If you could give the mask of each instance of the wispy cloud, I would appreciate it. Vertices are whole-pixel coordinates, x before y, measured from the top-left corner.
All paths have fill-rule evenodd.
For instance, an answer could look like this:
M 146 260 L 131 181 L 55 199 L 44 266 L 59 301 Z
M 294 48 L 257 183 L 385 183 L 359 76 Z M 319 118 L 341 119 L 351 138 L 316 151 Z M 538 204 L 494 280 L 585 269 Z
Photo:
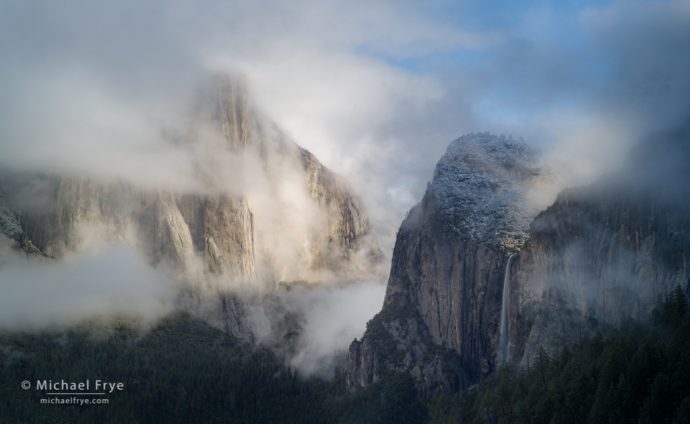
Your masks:
M 178 287 L 174 281 L 163 274 L 150 268 L 135 251 L 121 246 L 68 257 L 61 263 L 49 261 L 42 262 L 30 261 L 25 257 L 20 257 L 3 244 L 0 251 L 0 329 L 31 330 L 50 328 L 59 329 L 93 318 L 109 319 L 120 316 L 134 317 L 148 323 L 172 311 Z

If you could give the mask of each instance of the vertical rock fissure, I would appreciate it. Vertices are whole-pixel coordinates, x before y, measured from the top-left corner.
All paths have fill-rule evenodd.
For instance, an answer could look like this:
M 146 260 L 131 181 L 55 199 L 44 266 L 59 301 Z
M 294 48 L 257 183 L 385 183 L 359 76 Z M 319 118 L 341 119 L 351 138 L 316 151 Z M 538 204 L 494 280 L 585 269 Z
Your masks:
M 497 365 L 500 366 L 508 360 L 510 355 L 510 321 L 509 317 L 510 311 L 510 267 L 514 255 L 512 253 L 508 258 L 505 270 L 502 297 L 499 337 L 499 342 L 497 354 Z

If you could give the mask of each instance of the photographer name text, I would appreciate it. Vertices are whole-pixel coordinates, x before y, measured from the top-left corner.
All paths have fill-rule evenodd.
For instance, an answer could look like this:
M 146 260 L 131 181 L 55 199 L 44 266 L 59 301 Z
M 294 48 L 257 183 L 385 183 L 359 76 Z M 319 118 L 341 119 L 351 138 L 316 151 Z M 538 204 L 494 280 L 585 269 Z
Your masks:
M 100 392 L 111 394 L 119 391 L 123 391 L 125 386 L 123 382 L 113 382 L 97 379 L 93 381 L 89 379 L 82 381 L 68 381 L 60 379 L 62 380 L 36 380 L 35 389 L 37 390 L 49 392 L 87 392 L 91 391 Z

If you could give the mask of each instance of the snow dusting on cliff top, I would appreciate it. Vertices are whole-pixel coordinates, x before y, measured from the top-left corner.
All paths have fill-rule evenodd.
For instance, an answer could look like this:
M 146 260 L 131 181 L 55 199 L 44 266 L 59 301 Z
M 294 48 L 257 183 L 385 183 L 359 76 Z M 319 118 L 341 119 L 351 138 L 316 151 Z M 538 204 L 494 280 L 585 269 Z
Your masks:
M 436 167 L 433 179 L 429 185 L 424 200 L 425 209 L 440 213 L 449 229 L 480 241 L 494 243 L 507 250 L 516 251 L 526 242 L 529 224 L 539 210 L 526 202 L 527 191 L 533 180 L 541 176 L 537 163 L 538 155 L 523 142 L 509 137 L 481 133 L 465 135 L 452 142 Z

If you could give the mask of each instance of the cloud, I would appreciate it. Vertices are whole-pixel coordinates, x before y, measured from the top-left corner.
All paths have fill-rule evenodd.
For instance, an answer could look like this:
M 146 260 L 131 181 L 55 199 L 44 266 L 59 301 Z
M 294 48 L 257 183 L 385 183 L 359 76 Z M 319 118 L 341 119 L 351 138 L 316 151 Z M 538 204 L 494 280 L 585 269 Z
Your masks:
M 0 255 L 0 328 L 30 330 L 49 328 L 60 328 L 94 318 L 110 318 L 120 316 L 131 316 L 146 322 L 150 322 L 172 311 L 178 287 L 173 281 L 160 272 L 153 270 L 129 247 L 112 247 L 104 250 L 67 257 L 62 262 L 42 261 L 21 256 L 4 243 Z
M 597 53 L 600 59 L 609 63 L 610 80 L 602 92 L 604 106 L 617 108 L 629 118 L 628 123 L 640 131 L 656 131 L 672 129 L 688 119 L 690 111 L 690 58 L 685 53 L 690 36 L 690 2 L 683 0 L 672 0 L 663 2 L 647 2 L 637 1 L 625 3 L 616 3 L 608 7 L 588 9 L 582 13 L 581 20 L 585 29 L 598 43 L 600 49 Z
M 297 369 L 304 375 L 316 375 L 331 378 L 339 359 L 344 355 L 353 339 L 361 338 L 371 317 L 381 309 L 385 292 L 385 284 L 378 282 L 356 282 L 351 284 L 323 286 L 296 287 L 279 294 L 280 303 L 288 314 L 297 314 L 301 323 L 301 329 L 294 350 L 288 358 L 289 365 Z
M 471 124 L 496 132 L 517 134 L 545 151 L 545 162 L 560 175 L 560 186 L 586 184 L 601 175 L 625 167 L 629 150 L 638 144 L 652 142 L 663 134 L 684 125 L 690 117 L 690 60 L 685 52 L 690 36 L 690 19 L 688 1 L 614 2 L 601 5 L 561 6 L 528 5 L 502 27 L 502 42 L 487 50 L 480 60 L 455 67 L 462 72 L 448 78 L 454 81 L 446 95 L 461 96 L 472 106 Z
M 391 1 L 350 3 L 347 7 L 333 1 L 297 1 L 284 6 L 269 2 L 208 0 L 192 4 L 181 1 L 130 1 L 99 5 L 79 0 L 57 4 L 44 0 L 4 5 L 0 20 L 0 51 L 4 65 L 0 77 L 1 163 L 8 166 L 122 178 L 152 185 L 188 185 L 192 172 L 185 151 L 171 149 L 160 128 L 179 125 L 199 79 L 209 70 L 241 70 L 247 76 L 260 107 L 301 144 L 314 152 L 322 161 L 358 184 L 368 183 L 365 200 L 377 221 L 387 222 L 391 211 L 374 207 L 382 197 L 395 203 L 395 221 L 403 215 L 411 197 L 403 181 L 413 181 L 416 188 L 422 187 L 434 157 L 426 160 L 423 179 L 418 179 L 413 159 L 418 155 L 399 142 L 394 122 L 422 121 L 427 106 L 442 97 L 438 80 L 422 75 L 415 75 L 388 62 L 429 54 L 480 49 L 495 42 L 494 36 L 439 23 L 409 4 Z M 395 185 L 388 169 L 393 165 L 416 174 Z M 446 133 L 439 137 L 439 146 L 449 141 Z M 430 156 L 439 156 L 443 149 L 435 148 Z
M 457 5 L 438 0 L 422 8 L 413 2 L 380 1 L 376 2 L 295 1 L 285 6 L 266 1 L 132 1 L 96 5 L 84 0 L 62 2 L 30 1 L 4 5 L 0 20 L 0 53 L 3 57 L 1 113 L 3 161 L 19 166 L 54 167 L 121 175 L 157 183 L 190 174 L 183 152 L 167 150 L 159 129 L 177 121 L 201 74 L 211 68 L 244 70 L 260 106 L 290 134 L 330 166 L 356 183 L 369 186 L 364 198 L 380 221 L 402 217 L 411 199 L 419 199 L 433 167 L 450 141 L 465 132 L 480 130 L 515 133 L 536 144 L 552 146 L 578 122 L 586 133 L 597 116 L 643 132 L 676 122 L 688 112 L 688 60 L 685 51 L 688 29 L 688 1 L 630 2 L 590 6 L 526 4 L 497 13 L 494 6 L 472 1 Z M 548 119 L 554 114 L 566 125 L 561 130 Z M 377 204 L 391 205 L 383 211 Z
M 238 70 L 244 73 L 259 107 L 291 136 L 352 183 L 365 202 L 386 252 L 392 249 L 395 232 L 407 209 L 420 199 L 435 165 L 450 141 L 466 132 L 486 130 L 517 135 L 545 150 L 548 163 L 562 175 L 561 184 L 578 184 L 622 164 L 632 142 L 685 121 L 690 110 L 690 59 L 686 52 L 690 33 L 688 1 L 620 2 L 593 6 L 585 4 L 545 5 L 541 2 L 502 5 L 500 13 L 488 2 L 431 2 L 423 4 L 407 1 L 349 2 L 296 0 L 288 3 L 243 0 L 165 1 L 130 0 L 98 4 L 84 0 L 58 2 L 32 0 L 3 4 L 0 13 L 0 93 L 0 165 L 121 178 L 152 186 L 165 185 L 193 189 L 194 165 L 187 150 L 171 148 L 163 130 L 183 128 L 197 83 L 208 70 Z

